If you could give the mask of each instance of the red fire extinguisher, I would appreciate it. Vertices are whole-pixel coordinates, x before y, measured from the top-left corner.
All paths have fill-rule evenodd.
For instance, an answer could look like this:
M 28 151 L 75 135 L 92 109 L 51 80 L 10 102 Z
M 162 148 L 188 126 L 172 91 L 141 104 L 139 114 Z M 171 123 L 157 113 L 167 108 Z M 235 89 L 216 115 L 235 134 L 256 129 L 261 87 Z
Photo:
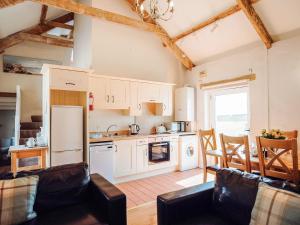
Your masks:
M 92 92 L 90 92 L 89 95 L 89 110 L 92 111 L 94 110 L 94 97 Z

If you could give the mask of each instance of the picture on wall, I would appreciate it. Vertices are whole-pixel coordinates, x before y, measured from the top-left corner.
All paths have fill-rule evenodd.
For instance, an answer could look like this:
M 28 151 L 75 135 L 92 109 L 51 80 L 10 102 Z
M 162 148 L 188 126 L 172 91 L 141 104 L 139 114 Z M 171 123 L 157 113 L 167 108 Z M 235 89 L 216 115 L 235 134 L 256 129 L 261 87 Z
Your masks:
M 24 74 L 31 75 L 40 75 L 43 64 L 51 64 L 62 65 L 62 62 L 54 60 L 40 59 L 31 58 L 27 57 L 4 55 L 3 58 L 3 72 L 12 73 Z

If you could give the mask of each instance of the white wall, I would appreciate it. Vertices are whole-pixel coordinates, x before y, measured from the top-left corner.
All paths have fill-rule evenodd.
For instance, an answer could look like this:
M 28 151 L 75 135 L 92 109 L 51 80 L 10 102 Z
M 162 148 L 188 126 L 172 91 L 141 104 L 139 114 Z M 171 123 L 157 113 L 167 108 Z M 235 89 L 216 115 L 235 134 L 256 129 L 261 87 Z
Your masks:
M 3 54 L 0 54 L 0 92 L 16 92 L 16 85 L 20 85 L 21 89 L 22 96 L 21 111 L 21 121 L 30 121 L 30 115 L 41 115 L 42 111 L 42 76 L 36 75 L 27 75 L 8 73 L 3 73 Z M 10 48 L 5 51 L 4 55 L 9 55 L 22 56 L 34 58 L 49 59 L 60 61 L 62 61 L 64 65 L 69 65 L 70 61 L 71 49 L 42 44 L 29 42 L 25 42 L 25 43 L 14 46 Z
M 250 67 L 257 76 L 255 81 L 250 82 L 251 131 L 253 135 L 259 134 L 260 130 L 264 128 L 278 128 L 284 130 L 291 130 L 295 129 L 300 130 L 300 105 L 299 101 L 300 93 L 300 36 L 274 43 L 271 49 L 267 50 L 260 44 L 255 44 L 235 53 L 215 60 L 196 67 L 192 72 L 187 72 L 185 82 L 199 87 L 199 71 L 207 71 L 207 78 L 203 78 L 203 82 L 215 81 L 234 77 L 249 74 Z M 197 101 L 197 119 L 199 128 L 204 128 L 204 92 L 198 88 Z

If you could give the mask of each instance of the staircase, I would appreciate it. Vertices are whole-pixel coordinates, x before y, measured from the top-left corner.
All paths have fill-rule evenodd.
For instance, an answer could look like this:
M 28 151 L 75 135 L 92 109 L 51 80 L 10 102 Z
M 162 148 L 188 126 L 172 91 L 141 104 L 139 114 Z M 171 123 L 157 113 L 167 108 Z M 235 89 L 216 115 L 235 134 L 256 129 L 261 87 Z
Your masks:
M 36 138 L 36 135 L 39 131 L 40 133 L 40 127 L 42 127 L 42 116 L 40 115 L 32 115 L 31 118 L 31 122 L 21 122 L 20 131 L 20 139 L 19 144 L 21 145 L 25 145 L 26 141 L 31 137 Z

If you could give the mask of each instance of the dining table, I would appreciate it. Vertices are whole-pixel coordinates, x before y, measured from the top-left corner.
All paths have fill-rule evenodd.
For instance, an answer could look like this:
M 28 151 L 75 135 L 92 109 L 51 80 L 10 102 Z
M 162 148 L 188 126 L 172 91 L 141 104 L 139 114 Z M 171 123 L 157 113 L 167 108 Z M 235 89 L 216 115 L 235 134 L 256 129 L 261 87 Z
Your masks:
M 279 158 L 287 165 L 288 168 L 292 169 L 293 165 L 292 161 L 292 157 L 291 154 L 287 153 L 283 155 Z M 250 155 L 251 169 L 254 170 L 259 170 L 259 157 L 251 154 Z M 219 158 L 222 163 L 222 156 L 223 158 L 222 150 L 218 149 L 216 150 L 207 150 L 207 155 Z M 298 161 L 298 169 L 300 173 L 300 156 L 299 154 Z M 278 167 L 282 167 L 281 166 L 279 162 L 274 162 L 274 166 Z M 242 159 L 245 159 L 245 154 L 241 153 L 240 155 Z M 266 160 L 268 160 L 267 158 Z

